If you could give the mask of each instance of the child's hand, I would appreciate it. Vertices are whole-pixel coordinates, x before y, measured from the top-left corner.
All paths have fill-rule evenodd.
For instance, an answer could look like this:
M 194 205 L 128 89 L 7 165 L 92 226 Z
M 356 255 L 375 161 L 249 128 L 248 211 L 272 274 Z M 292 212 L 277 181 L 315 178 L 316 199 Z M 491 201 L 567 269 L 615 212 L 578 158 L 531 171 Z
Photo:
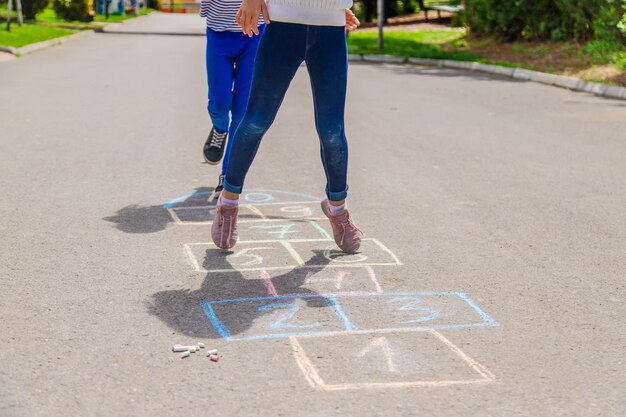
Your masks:
M 258 26 L 258 18 L 261 13 L 265 22 L 269 24 L 269 16 L 266 4 L 264 0 L 243 0 L 242 4 L 236 16 L 236 21 L 241 27 L 244 33 L 250 37 L 254 35 L 259 35 Z
M 352 11 L 351 9 L 346 8 L 345 10 L 346 22 L 346 29 L 348 32 L 352 31 L 356 29 L 360 26 L 360 22 L 356 17 Z

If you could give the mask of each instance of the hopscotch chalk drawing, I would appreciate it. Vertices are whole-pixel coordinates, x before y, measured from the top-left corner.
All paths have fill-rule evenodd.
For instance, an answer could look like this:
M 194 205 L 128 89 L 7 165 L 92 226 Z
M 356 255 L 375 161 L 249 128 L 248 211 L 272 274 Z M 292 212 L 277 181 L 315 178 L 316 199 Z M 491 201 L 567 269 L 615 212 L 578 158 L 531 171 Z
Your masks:
M 227 341 L 238 342 L 283 338 L 288 340 L 296 366 L 313 389 L 328 391 L 410 387 L 434 387 L 492 383 L 497 379 L 490 371 L 470 357 L 443 335 L 442 331 L 465 328 L 496 327 L 500 324 L 480 308 L 465 292 L 384 292 L 374 269 L 402 266 L 397 256 L 377 238 L 364 238 L 360 253 L 346 254 L 337 250 L 319 206 L 319 198 L 307 194 L 257 188 L 242 194 L 240 209 L 240 240 L 232 253 L 217 251 L 211 242 L 185 243 L 182 248 L 193 270 L 204 274 L 255 273 L 262 282 L 267 294 L 200 302 L 201 306 L 211 326 Z M 211 192 L 199 192 L 175 199 L 164 206 L 176 224 L 206 226 L 213 221 L 214 206 L 206 201 Z M 271 274 L 281 274 L 288 269 L 290 279 L 301 284 L 295 288 L 275 279 Z M 248 328 L 239 325 L 254 316 L 253 324 Z M 330 346 L 340 346 L 330 355 L 325 354 Z
M 213 325 L 226 340 L 234 341 L 314 335 L 394 333 L 476 327 L 494 327 L 498 323 L 477 307 L 467 295 L 462 293 L 455 293 L 415 292 L 417 293 L 392 293 L 313 295 L 257 297 L 215 301 L 202 303 L 203 309 Z M 254 327 L 234 337 L 229 330 L 229 322 L 235 324 L 241 321 L 238 311 L 248 311 L 252 309 L 270 313 L 257 320 Z M 307 303 L 317 305 L 325 305 L 329 308 L 307 307 Z M 364 315 L 363 311 L 374 313 Z

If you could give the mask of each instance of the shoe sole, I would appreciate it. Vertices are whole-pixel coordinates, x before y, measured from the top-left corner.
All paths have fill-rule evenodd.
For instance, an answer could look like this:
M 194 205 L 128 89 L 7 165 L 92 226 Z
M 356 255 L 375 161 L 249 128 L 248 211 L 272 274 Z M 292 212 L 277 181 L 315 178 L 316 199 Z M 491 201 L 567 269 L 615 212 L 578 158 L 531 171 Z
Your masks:
M 215 162 L 209 160 L 203 153 L 203 157 L 205 162 L 210 165 L 217 165 L 221 162 L 223 158 Z

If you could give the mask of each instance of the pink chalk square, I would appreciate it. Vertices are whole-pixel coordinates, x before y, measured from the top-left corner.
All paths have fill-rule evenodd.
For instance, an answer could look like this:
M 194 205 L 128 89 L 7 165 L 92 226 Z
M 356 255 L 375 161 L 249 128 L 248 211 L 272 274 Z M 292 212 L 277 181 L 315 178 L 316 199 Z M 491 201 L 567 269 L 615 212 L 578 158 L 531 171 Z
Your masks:
M 372 388 L 431 387 L 470 384 L 483 384 L 492 382 L 496 379 L 488 370 L 471 358 L 441 334 L 434 331 L 420 332 L 377 334 L 347 334 L 299 336 L 290 338 L 292 349 L 297 365 L 310 385 L 316 389 L 329 390 L 361 389 Z
M 277 294 L 282 295 L 294 295 L 310 293 L 326 294 L 359 293 L 382 292 L 381 286 L 377 280 L 373 267 L 344 268 L 304 267 L 294 270 L 289 273 L 290 280 L 280 279 L 274 279 L 275 276 L 279 275 L 279 271 L 273 271 L 269 276 L 275 286 Z

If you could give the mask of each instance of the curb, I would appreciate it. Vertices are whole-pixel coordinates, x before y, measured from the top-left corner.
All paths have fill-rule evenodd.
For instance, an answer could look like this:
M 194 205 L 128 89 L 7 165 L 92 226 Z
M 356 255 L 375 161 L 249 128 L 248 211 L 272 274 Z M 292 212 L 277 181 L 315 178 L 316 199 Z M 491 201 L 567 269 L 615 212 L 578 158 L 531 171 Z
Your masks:
M 464 70 L 476 72 L 480 72 L 507 77 L 522 81 L 530 81 L 568 89 L 573 91 L 590 93 L 599 96 L 608 98 L 626 100 L 626 87 L 613 86 L 592 82 L 585 81 L 578 78 L 558 75 L 518 68 L 513 68 L 495 65 L 484 64 L 470 61 L 459 61 L 423 58 L 409 58 L 396 56 L 382 55 L 362 55 L 349 55 L 349 61 L 354 62 L 361 62 L 384 63 L 418 65 Z
M 94 33 L 92 30 L 86 30 L 70 35 L 52 39 L 45 41 L 31 44 L 20 48 L 0 46 L 0 51 L 5 51 L 17 56 L 28 54 L 44 49 L 57 45 L 62 44 L 70 40 L 90 35 Z

